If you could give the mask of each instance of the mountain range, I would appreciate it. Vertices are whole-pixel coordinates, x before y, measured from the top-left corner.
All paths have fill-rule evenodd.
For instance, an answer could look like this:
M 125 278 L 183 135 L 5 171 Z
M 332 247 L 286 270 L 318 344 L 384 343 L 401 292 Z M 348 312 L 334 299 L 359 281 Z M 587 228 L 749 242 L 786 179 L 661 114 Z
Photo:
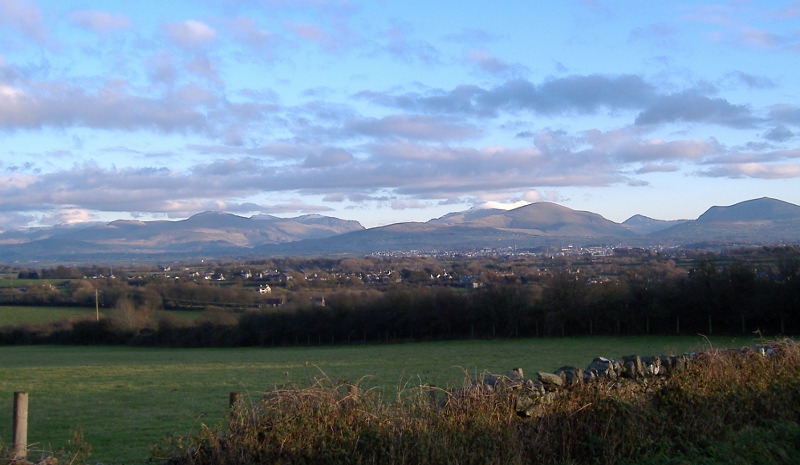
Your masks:
M 621 224 L 611 221 L 596 213 L 575 210 L 549 202 L 539 202 L 511 210 L 477 209 L 454 213 L 425 222 L 399 223 L 367 229 L 357 222 L 319 215 L 307 215 L 294 218 L 259 216 L 248 218 L 221 212 L 205 212 L 180 221 L 140 221 L 120 220 L 105 224 L 90 224 L 0 232 L 0 261 L 8 263 L 45 262 L 96 262 L 165 260 L 298 255 L 360 255 L 379 252 L 458 251 L 513 247 L 526 249 L 570 244 L 576 246 L 598 245 L 657 246 L 720 246 L 789 243 L 800 244 L 800 206 L 772 198 L 760 198 L 722 207 L 714 206 L 694 220 L 662 221 L 636 214 Z

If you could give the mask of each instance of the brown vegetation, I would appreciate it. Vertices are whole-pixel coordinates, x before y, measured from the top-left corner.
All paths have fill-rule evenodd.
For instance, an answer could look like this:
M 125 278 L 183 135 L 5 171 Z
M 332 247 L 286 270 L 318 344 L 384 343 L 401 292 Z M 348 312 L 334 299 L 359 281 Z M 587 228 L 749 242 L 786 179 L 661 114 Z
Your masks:
M 542 404 L 532 418 L 520 418 L 513 408 L 518 391 L 502 390 L 492 392 L 470 389 L 456 395 L 428 386 L 404 386 L 390 399 L 378 390 L 362 391 L 357 383 L 335 382 L 323 376 L 309 387 L 290 386 L 232 407 L 227 424 L 214 428 L 204 427 L 196 436 L 168 437 L 152 450 L 152 460 L 178 464 L 312 463 L 317 464 L 366 463 L 395 464 L 531 464 L 695 463 L 796 463 L 800 456 L 800 346 L 791 341 L 773 342 L 769 356 L 755 350 L 711 351 L 699 355 L 686 371 L 651 380 L 604 380 L 576 385 L 567 393 Z

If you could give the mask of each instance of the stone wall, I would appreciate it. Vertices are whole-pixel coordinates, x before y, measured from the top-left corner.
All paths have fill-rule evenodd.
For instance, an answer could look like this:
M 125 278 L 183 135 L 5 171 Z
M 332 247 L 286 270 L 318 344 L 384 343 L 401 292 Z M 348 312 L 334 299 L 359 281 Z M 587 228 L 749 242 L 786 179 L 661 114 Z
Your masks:
M 697 357 L 698 353 L 686 353 L 679 355 L 670 355 L 648 356 L 630 355 L 615 359 L 596 357 L 585 370 L 574 366 L 564 366 L 552 373 L 546 372 L 537 372 L 533 378 L 525 377 L 522 368 L 515 368 L 502 375 L 496 375 L 487 371 L 472 381 L 470 385 L 451 390 L 450 395 L 457 396 L 505 392 L 513 392 L 515 396 L 515 411 L 521 417 L 529 417 L 533 416 L 556 397 L 567 393 L 570 389 L 585 383 L 612 381 L 622 384 L 636 383 L 641 386 L 645 386 L 653 381 L 687 369 Z M 731 350 L 743 352 L 754 351 L 764 356 L 770 355 L 774 351 L 770 345 Z

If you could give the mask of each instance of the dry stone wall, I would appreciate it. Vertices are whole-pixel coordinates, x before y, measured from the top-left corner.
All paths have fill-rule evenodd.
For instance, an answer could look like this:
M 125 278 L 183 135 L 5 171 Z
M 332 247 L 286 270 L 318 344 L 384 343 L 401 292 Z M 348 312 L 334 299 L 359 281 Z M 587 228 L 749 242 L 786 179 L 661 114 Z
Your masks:
M 621 383 L 637 382 L 643 385 L 650 380 L 684 371 L 697 357 L 698 353 L 685 353 L 678 355 L 665 355 L 651 356 L 627 355 L 615 360 L 597 356 L 585 370 L 574 366 L 564 366 L 552 373 L 546 372 L 537 372 L 533 378 L 526 377 L 522 368 L 515 368 L 502 375 L 496 375 L 485 371 L 480 377 L 473 380 L 470 385 L 452 390 L 450 395 L 459 396 L 475 394 L 486 394 L 512 391 L 515 395 L 515 411 L 521 417 L 535 416 L 540 409 L 555 398 L 568 392 L 572 388 L 582 384 L 609 380 Z M 755 351 L 766 357 L 773 353 L 773 348 L 769 346 L 760 346 L 732 350 Z

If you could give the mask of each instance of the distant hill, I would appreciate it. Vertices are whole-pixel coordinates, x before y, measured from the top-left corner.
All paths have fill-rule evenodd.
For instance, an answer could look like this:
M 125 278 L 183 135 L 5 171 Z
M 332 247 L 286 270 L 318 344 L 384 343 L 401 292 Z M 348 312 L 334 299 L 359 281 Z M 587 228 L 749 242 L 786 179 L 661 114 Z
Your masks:
M 7 262 L 105 262 L 121 260 L 187 260 L 195 258 L 306 255 L 360 255 L 378 252 L 447 251 L 489 249 L 519 249 L 570 245 L 624 245 L 644 247 L 662 245 L 694 246 L 701 244 L 716 246 L 782 243 L 800 243 L 800 206 L 770 198 L 760 198 L 725 207 L 713 206 L 695 220 L 663 221 L 635 215 L 620 225 L 595 213 L 575 210 L 548 202 L 535 203 L 511 210 L 475 209 L 450 214 L 425 222 L 398 223 L 366 230 L 360 223 L 319 215 L 307 215 L 294 218 L 281 218 L 267 215 L 248 218 L 221 212 L 204 212 L 180 221 L 116 221 L 106 224 L 45 228 L 0 233 L 0 260 Z
M 683 244 L 712 241 L 736 244 L 797 243 L 800 239 L 800 206 L 767 197 L 742 202 L 729 206 L 713 206 L 695 220 L 683 223 L 654 233 L 653 238 L 663 238 Z
M 618 236 L 624 237 L 630 235 L 630 231 L 618 224 L 606 219 L 595 213 L 574 210 L 550 202 L 539 202 L 507 211 L 501 210 L 472 211 L 440 218 L 430 222 L 436 224 L 441 224 L 496 228 L 501 230 L 523 232 L 530 235 L 551 236 Z
M 83 257 L 94 260 L 104 257 L 132 257 L 165 256 L 188 257 L 240 254 L 268 244 L 279 244 L 310 239 L 318 240 L 348 232 L 365 229 L 359 222 L 314 215 L 309 215 L 296 218 L 261 217 L 255 219 L 219 212 L 203 212 L 185 220 L 175 221 L 142 221 L 120 220 L 106 224 L 80 228 L 55 228 L 50 235 L 38 229 L 27 236 L 18 231 L 11 233 L 0 234 L 0 258 L 7 260 L 74 260 Z M 5 236 L 13 237 L 13 241 L 3 240 Z
M 647 217 L 640 214 L 636 214 L 625 221 L 621 224 L 628 230 L 637 234 L 644 235 L 663 230 L 676 225 L 684 223 L 691 220 L 659 220 Z
M 704 224 L 734 222 L 749 222 L 789 220 L 796 220 L 800 215 L 800 206 L 783 201 L 766 197 L 757 199 L 741 202 L 731 206 L 715 206 L 710 208 L 697 219 L 695 223 Z

